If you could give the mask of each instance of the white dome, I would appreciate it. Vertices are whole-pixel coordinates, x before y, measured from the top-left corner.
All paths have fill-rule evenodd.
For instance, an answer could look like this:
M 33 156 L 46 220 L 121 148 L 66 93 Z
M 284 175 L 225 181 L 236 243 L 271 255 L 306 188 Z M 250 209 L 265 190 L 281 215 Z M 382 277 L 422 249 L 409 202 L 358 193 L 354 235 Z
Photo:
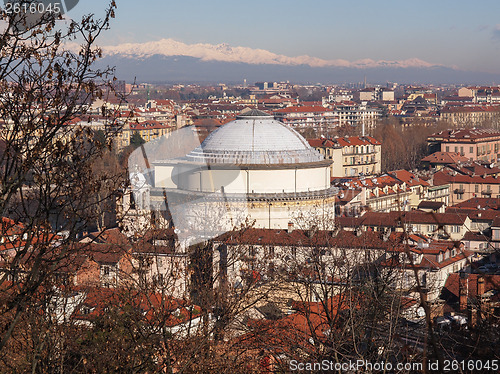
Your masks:
M 290 164 L 318 162 L 324 160 L 323 156 L 308 144 L 306 140 L 294 130 L 280 122 L 264 112 L 256 110 L 252 110 L 245 114 L 238 116 L 236 120 L 222 126 L 210 134 L 201 145 L 187 155 L 188 161 L 217 164 L 258 165 L 267 164 Z

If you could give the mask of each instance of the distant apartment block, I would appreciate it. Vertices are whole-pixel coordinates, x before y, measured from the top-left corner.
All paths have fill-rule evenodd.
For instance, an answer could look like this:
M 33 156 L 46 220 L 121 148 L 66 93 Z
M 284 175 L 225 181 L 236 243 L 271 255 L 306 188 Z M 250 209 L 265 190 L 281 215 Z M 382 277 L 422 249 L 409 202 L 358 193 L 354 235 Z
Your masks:
M 333 90 L 329 92 L 328 101 L 331 102 L 336 102 L 338 103 L 346 101 L 352 101 L 354 97 L 353 91 L 349 90 Z
M 488 122 L 496 122 L 500 121 L 500 105 L 472 105 L 454 106 L 446 105 L 440 112 L 440 119 L 449 123 L 456 127 L 472 127 L 482 125 Z
M 500 132 L 492 129 L 460 129 L 458 130 L 447 130 L 434 134 L 426 139 L 431 151 L 450 152 L 458 153 L 462 156 L 464 156 L 470 160 L 480 160 L 493 163 L 500 159 Z
M 289 82 L 256 82 L 254 89 L 250 90 L 252 94 L 273 94 L 290 92 L 291 86 Z
M 500 87 L 485 87 L 471 86 L 469 87 L 463 87 L 458 90 L 458 97 L 464 97 L 471 98 L 474 103 L 500 103 Z
M 276 110 L 273 113 L 276 119 L 284 123 L 294 127 L 333 127 L 338 125 L 338 114 L 333 110 L 319 105 L 309 106 L 292 106 Z
M 175 127 L 164 124 L 154 120 L 151 120 L 138 123 L 130 122 L 124 125 L 121 132 L 121 144 L 120 144 L 122 148 L 127 147 L 130 143 L 131 138 L 135 132 L 139 133 L 143 139 L 147 142 L 161 137 L 170 134 L 175 128 Z
M 358 126 L 363 125 L 367 128 L 373 128 L 382 115 L 382 111 L 380 107 L 376 106 L 372 106 L 365 103 L 359 104 L 352 102 L 343 102 L 335 107 L 335 111 L 337 114 L 339 126 Z
M 355 137 L 344 137 L 329 139 L 324 138 L 308 140 L 310 145 L 324 155 L 326 159 L 333 160 L 332 169 L 332 177 L 346 177 L 344 176 L 354 177 L 362 175 L 367 176 L 381 173 L 381 143 L 377 140 L 368 136 Z
M 394 101 L 395 98 L 393 90 L 386 88 L 376 87 L 367 88 L 363 89 L 356 93 L 356 99 L 362 102 L 363 101 Z

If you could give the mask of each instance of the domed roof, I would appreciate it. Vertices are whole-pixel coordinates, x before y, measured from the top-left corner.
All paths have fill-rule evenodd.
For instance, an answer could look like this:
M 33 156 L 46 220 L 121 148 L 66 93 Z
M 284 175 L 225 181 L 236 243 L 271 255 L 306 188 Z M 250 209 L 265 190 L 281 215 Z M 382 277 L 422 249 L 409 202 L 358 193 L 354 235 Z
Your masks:
M 321 161 L 325 158 L 308 144 L 306 140 L 293 129 L 276 120 L 266 113 L 258 110 L 251 110 L 238 116 L 235 120 L 220 127 L 209 135 L 202 144 L 187 155 L 187 160 L 214 164 L 228 164 L 247 165 L 308 163 Z

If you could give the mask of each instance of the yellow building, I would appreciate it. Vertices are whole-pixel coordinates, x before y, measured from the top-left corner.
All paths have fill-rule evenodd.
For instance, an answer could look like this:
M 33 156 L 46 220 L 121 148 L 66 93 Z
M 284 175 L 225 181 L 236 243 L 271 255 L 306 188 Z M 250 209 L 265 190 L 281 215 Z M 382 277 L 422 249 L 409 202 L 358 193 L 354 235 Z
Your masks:
M 161 123 L 155 120 L 149 120 L 138 123 L 130 122 L 125 124 L 122 129 L 120 143 L 122 149 L 130 145 L 130 140 L 134 133 L 135 132 L 139 133 L 143 139 L 147 142 L 159 138 L 172 132 L 176 128 L 171 126 Z

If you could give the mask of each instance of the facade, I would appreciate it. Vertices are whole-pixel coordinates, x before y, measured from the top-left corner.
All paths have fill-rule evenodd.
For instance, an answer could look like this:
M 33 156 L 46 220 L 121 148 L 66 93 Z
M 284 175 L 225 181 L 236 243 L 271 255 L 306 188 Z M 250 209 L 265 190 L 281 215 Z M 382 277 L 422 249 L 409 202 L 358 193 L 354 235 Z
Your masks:
M 470 160 L 480 160 L 494 163 L 500 159 L 500 132 L 492 129 L 462 129 L 458 130 L 447 130 L 434 134 L 426 139 L 431 148 L 437 149 L 443 152 L 454 152 L 466 157 Z
M 394 91 L 390 89 L 378 87 L 373 87 L 371 88 L 367 88 L 360 90 L 357 94 L 359 101 L 394 101 Z
M 369 176 L 381 173 L 381 143 L 372 137 L 366 136 L 344 137 L 329 139 L 310 139 L 308 143 L 327 158 L 333 161 L 332 168 L 332 177 L 356 177 L 362 175 Z
M 276 119 L 288 125 L 295 127 L 308 127 L 323 128 L 334 127 L 338 125 L 338 117 L 336 111 L 318 105 L 314 106 L 309 105 L 307 106 L 293 106 L 276 110 L 273 113 Z
M 497 102 L 495 105 L 484 105 L 454 106 L 445 106 L 440 112 L 440 119 L 449 123 L 456 127 L 472 127 L 484 125 L 486 123 L 497 123 L 500 118 L 500 107 Z
M 477 197 L 500 197 L 500 178 L 496 177 L 481 175 L 463 175 L 459 174 L 455 171 L 449 170 L 443 170 L 436 173 L 433 177 L 434 185 L 438 186 L 449 185 L 450 187 L 450 204 L 456 204 Z
M 403 291 L 408 292 L 414 292 L 415 288 L 415 273 L 418 274 L 421 287 L 426 291 L 426 296 L 428 301 L 437 301 L 449 275 L 460 271 L 468 266 L 474 253 L 465 249 L 463 243 L 457 244 L 449 241 L 429 240 L 427 241 L 419 241 L 418 245 L 410 249 L 413 258 L 411 263 L 409 260 L 406 253 L 400 253 L 399 258 L 393 257 L 389 267 L 393 267 L 395 262 L 401 265 L 402 276 L 399 278 L 401 282 L 398 287 Z
M 352 102 L 344 102 L 336 106 L 335 109 L 338 119 L 338 126 L 363 126 L 366 128 L 373 128 L 382 115 L 382 109 L 377 106 L 370 106 L 365 101 L 360 104 Z
M 130 122 L 125 124 L 122 129 L 121 134 L 121 147 L 124 148 L 130 145 L 130 141 L 134 133 L 139 133 L 143 139 L 147 142 L 167 135 L 173 131 L 174 127 L 161 123 L 155 120 L 149 120 L 138 123 Z
M 500 91 L 499 87 L 483 87 L 471 86 L 469 87 L 463 87 L 458 90 L 458 97 L 464 97 L 471 98 L 474 103 L 500 103 Z
M 415 209 L 423 200 L 438 201 L 447 200 L 440 194 L 429 194 L 430 184 L 426 181 L 405 170 L 400 170 L 374 177 L 367 177 L 346 179 L 342 178 L 335 182 L 341 191 L 341 199 L 350 195 L 349 191 L 360 191 L 358 194 L 354 195 L 350 201 L 344 204 L 350 207 L 350 212 L 360 212 L 366 210 L 377 212 L 405 211 Z
M 461 240 L 469 230 L 471 225 L 471 220 L 466 214 L 444 213 L 429 213 L 418 211 L 396 212 L 368 212 L 351 223 L 365 230 L 403 232 L 403 231 L 416 233 L 430 237 L 435 237 L 440 239 Z

